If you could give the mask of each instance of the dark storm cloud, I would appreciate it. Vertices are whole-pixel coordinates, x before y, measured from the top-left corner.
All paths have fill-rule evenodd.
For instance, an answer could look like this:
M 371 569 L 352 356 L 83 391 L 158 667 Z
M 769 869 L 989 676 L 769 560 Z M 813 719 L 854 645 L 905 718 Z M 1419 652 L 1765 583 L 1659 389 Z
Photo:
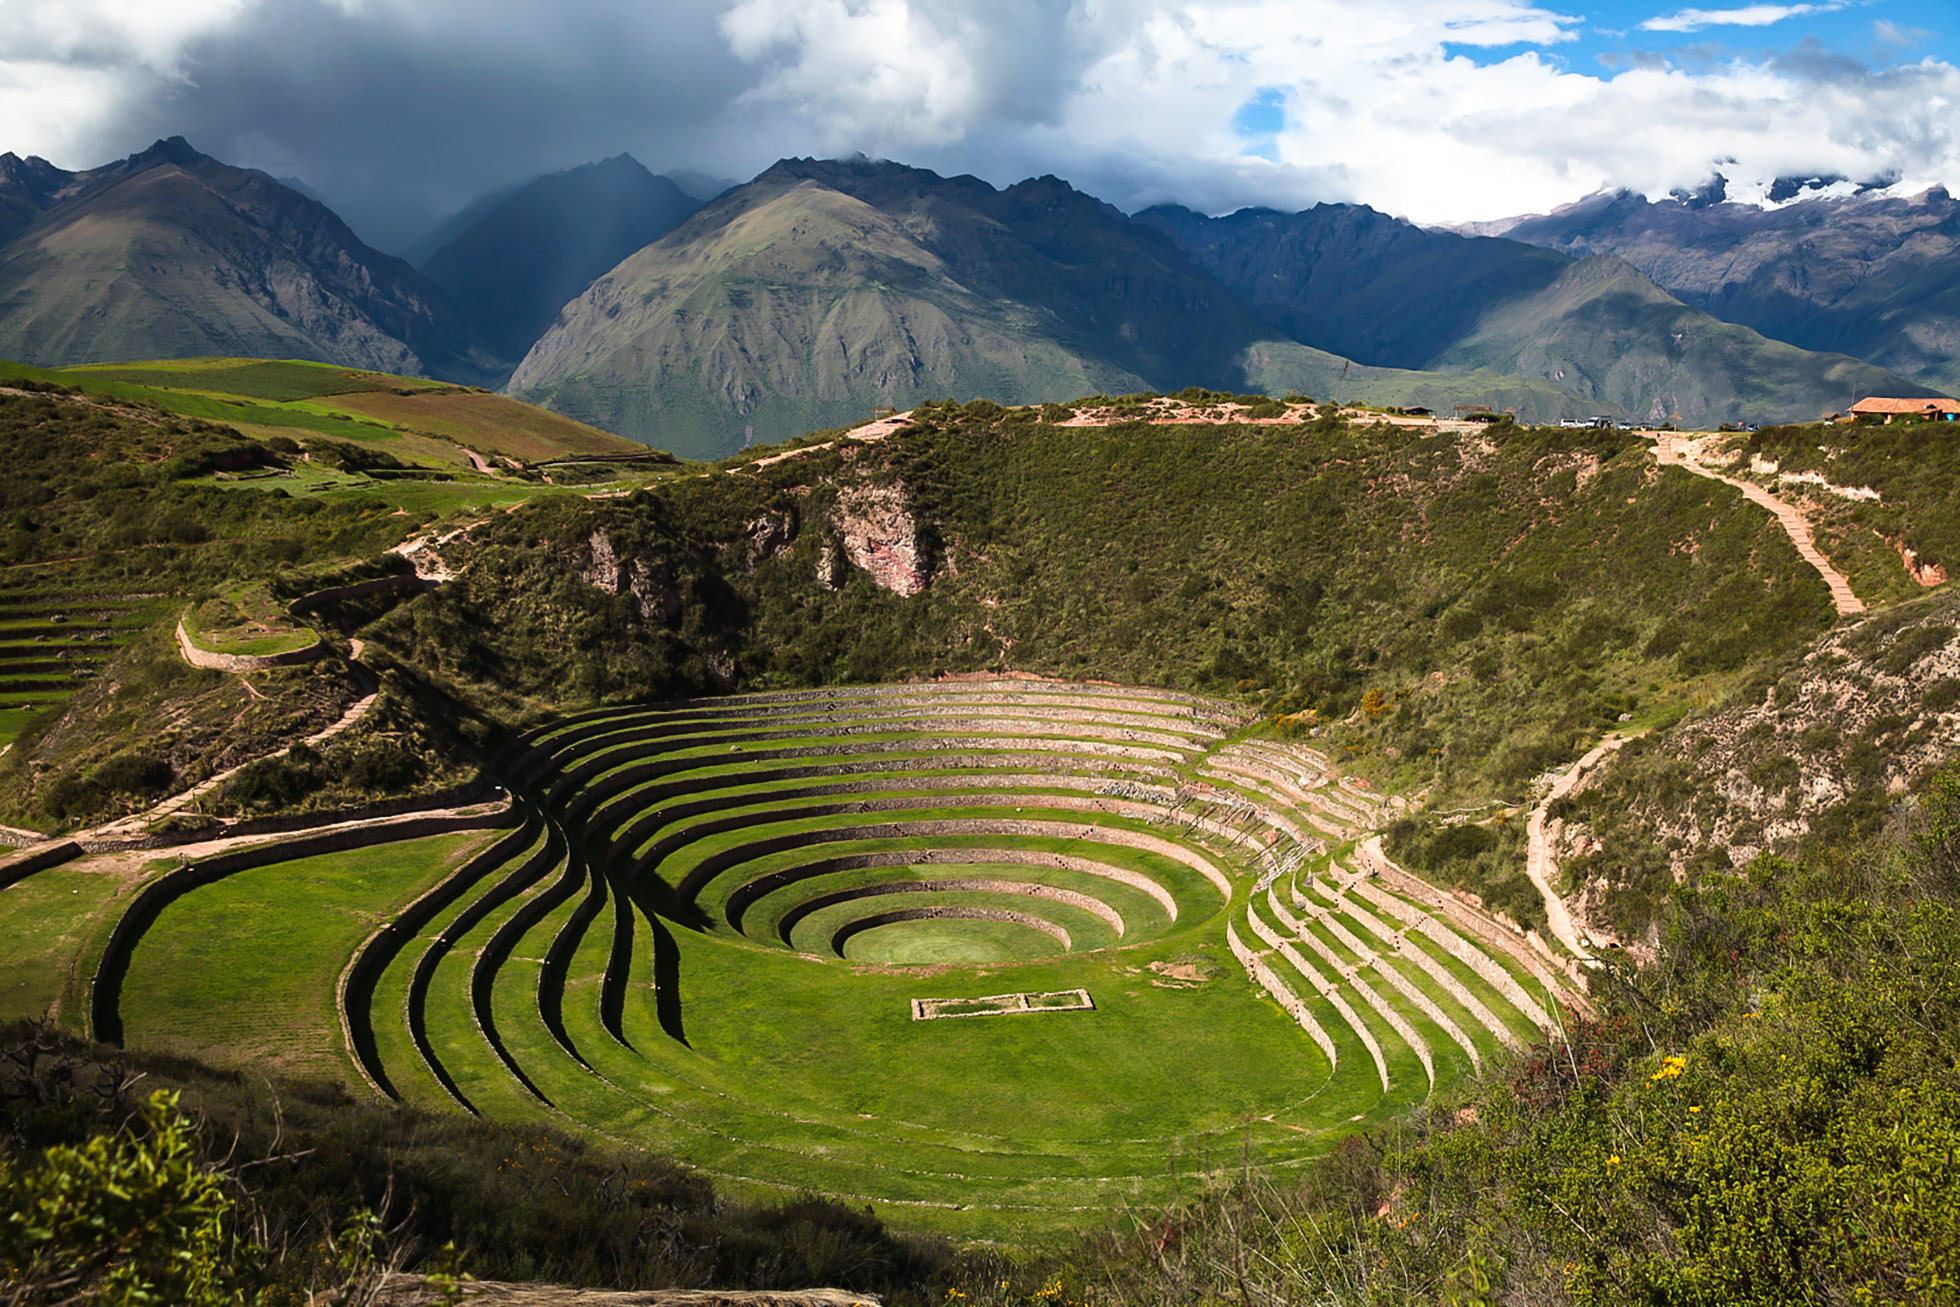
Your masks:
M 222 33 L 189 46 L 182 65 L 188 82 L 137 107 L 102 133 L 101 157 L 124 153 L 176 133 L 214 157 L 302 180 L 334 202 L 369 239 L 393 247 L 418 233 L 409 230 L 489 189 L 622 151 L 655 168 L 689 166 L 746 176 L 781 152 L 776 141 L 744 128 L 750 116 L 733 102 L 754 83 L 756 72 L 733 56 L 715 26 L 716 3 L 554 8 L 438 1 L 406 13 L 382 4 L 346 10 L 314 0 L 271 0 Z

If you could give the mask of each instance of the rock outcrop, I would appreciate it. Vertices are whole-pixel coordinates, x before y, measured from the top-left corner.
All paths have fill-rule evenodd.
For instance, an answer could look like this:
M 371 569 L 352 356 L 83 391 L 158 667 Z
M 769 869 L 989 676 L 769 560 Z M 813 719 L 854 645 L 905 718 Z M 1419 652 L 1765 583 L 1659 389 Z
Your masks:
M 785 508 L 770 508 L 745 524 L 744 531 L 747 564 L 751 569 L 762 562 L 786 552 L 791 548 L 798 534 L 798 524 L 795 514 Z
M 590 562 L 577 573 L 582 581 L 608 594 L 631 596 L 642 619 L 651 623 L 670 624 L 680 616 L 682 605 L 669 560 L 663 555 L 630 559 L 622 558 L 606 530 L 599 527 L 593 531 L 588 542 Z
M 902 483 L 854 485 L 840 488 L 835 524 L 842 549 L 850 562 L 865 572 L 878 586 L 908 598 L 925 590 L 931 577 L 920 546 L 918 527 Z

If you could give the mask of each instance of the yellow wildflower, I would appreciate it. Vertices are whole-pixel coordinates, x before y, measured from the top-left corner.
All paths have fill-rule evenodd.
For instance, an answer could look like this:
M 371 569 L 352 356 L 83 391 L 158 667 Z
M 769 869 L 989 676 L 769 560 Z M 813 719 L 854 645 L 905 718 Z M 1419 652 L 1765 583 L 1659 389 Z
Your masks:
M 1662 1067 L 1650 1077 L 1651 1081 L 1656 1082 L 1679 1077 L 1684 1071 L 1687 1060 L 1684 1056 L 1670 1056 L 1663 1059 Z

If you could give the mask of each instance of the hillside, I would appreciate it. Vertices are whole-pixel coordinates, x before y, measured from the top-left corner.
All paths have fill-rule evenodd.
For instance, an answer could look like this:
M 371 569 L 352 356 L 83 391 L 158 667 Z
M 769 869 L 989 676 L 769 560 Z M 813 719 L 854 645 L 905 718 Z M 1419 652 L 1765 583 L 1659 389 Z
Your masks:
M 1675 421 L 1695 428 L 1724 422 L 1801 421 L 1844 408 L 1865 394 L 1932 394 L 1932 390 L 1844 356 L 1805 352 L 1687 307 L 1626 263 L 1610 258 L 1570 259 L 1512 240 L 1428 231 L 1362 207 L 1325 205 L 1290 216 L 1256 209 L 1213 220 L 1175 207 L 1149 210 L 1138 219 L 1170 234 L 1200 263 L 1297 338 L 1364 362 L 1406 369 L 1476 370 L 1541 379 L 1580 397 L 1569 413 L 1528 412 L 1538 419 L 1606 412 L 1649 423 Z
M 1765 515 L 1735 512 L 1737 493 L 1674 470 L 1657 474 L 1644 442 L 1620 435 L 1530 433 L 1499 441 L 1380 426 L 1058 426 L 982 406 L 923 410 L 911 428 L 876 445 L 831 447 L 657 487 L 631 503 L 568 504 L 476 530 L 448 554 L 460 579 L 375 635 L 376 644 L 506 711 L 749 686 L 876 680 L 927 670 L 1096 673 L 1129 682 L 1258 695 L 1274 712 L 1346 720 L 1371 687 L 1400 705 L 1346 742 L 1370 751 L 1409 788 L 1509 789 L 1573 751 L 1590 730 L 1660 693 L 1647 685 L 1717 679 L 1812 635 L 1831 619 L 1825 590 Z M 631 594 L 564 586 L 564 574 L 592 575 L 597 531 L 622 578 L 641 560 L 649 576 Z M 564 643 L 553 631 L 590 631 L 589 642 Z
M 949 279 L 939 258 L 876 209 L 812 182 L 745 188 L 601 278 L 567 309 L 517 368 L 509 384 L 514 395 L 688 454 L 709 457 L 741 447 L 749 427 L 764 444 L 805 430 L 865 419 L 876 405 L 905 405 L 941 393 L 1066 394 L 1140 389 L 1136 375 L 1079 356 L 1045 322 L 1028 322 Z
M 1162 238 L 1053 178 L 1032 179 L 1000 192 L 973 178 L 947 178 L 898 165 L 790 160 L 727 196 L 599 280 L 536 345 L 511 378 L 511 392 L 611 429 L 689 454 L 723 454 L 738 448 L 749 426 L 763 443 L 806 430 L 864 420 L 876 406 L 906 407 L 929 397 L 984 395 L 1020 403 L 1190 385 L 1356 395 L 1365 378 L 1346 385 L 1347 361 L 1286 338 Z M 1377 368 L 1366 373 L 1364 398 L 1401 403 L 1479 402 L 1492 389 L 1530 400 L 1547 416 L 1570 399 L 1513 378 L 1414 376 Z
M 1952 388 L 1960 352 L 1960 310 L 1953 291 L 1960 272 L 1960 205 L 1942 188 L 1911 197 L 1866 194 L 1811 196 L 1771 208 L 1735 203 L 1687 203 L 1672 199 L 1651 202 L 1625 191 L 1602 194 L 1547 214 L 1505 223 L 1507 237 L 1579 256 L 1610 253 L 1627 261 L 1684 301 L 1724 319 L 1807 349 L 1849 354 L 1930 386 Z
M 1503 239 L 1447 239 L 1364 206 L 1323 204 L 1294 214 L 1252 208 L 1214 219 L 1178 206 L 1160 206 L 1138 213 L 1135 220 L 1169 235 L 1199 263 L 1291 335 L 1358 361 L 1387 367 L 1422 368 L 1469 334 L 1492 306 L 1530 297 L 1546 289 L 1566 271 L 1570 261 L 1553 252 Z
M 538 178 L 468 209 L 418 265 L 474 323 L 501 356 L 519 360 L 567 304 L 578 297 L 592 281 L 631 254 L 666 234 L 701 206 L 666 178 L 653 175 L 624 153 L 610 159 Z
M 0 806 L 16 830 L 58 830 L 127 814 L 332 724 L 377 687 L 343 628 L 285 607 L 296 597 L 337 584 L 386 580 L 367 617 L 400 598 L 409 560 L 386 552 L 426 525 L 465 511 L 515 507 L 532 498 L 628 490 L 672 473 L 671 459 L 499 396 L 312 364 L 218 360 L 54 372 L 0 364 L 0 437 L 13 452 L 13 475 L 0 494 L 8 525 L 0 537 Z M 413 684 L 391 683 L 328 753 L 333 768 L 264 800 L 279 808 L 398 797 L 474 771 L 451 752 L 457 716 L 418 706 Z M 243 677 L 189 665 L 179 647 L 178 622 L 220 652 L 309 651 L 310 656 Z M 471 451 L 556 462 L 542 470 L 483 461 Z M 369 404 L 399 426 L 357 410 Z
M 1618 258 L 1597 258 L 1578 261 L 1539 295 L 1493 307 L 1469 334 L 1436 359 L 1437 366 L 1507 368 L 1545 376 L 1597 397 L 1650 424 L 1672 421 L 1694 430 L 1729 422 L 1804 421 L 1845 409 L 1867 394 L 1931 394 L 1933 390 L 1847 356 L 1811 352 L 1773 340 L 1684 305 Z
M 1222 291 L 1168 250 L 1091 249 L 1121 222 L 1061 184 L 1026 183 L 1085 222 L 1078 250 L 1046 252 L 1026 235 L 975 210 L 1010 202 L 983 184 L 888 167 L 830 165 L 786 162 L 721 200 L 596 283 L 534 348 L 511 378 L 511 392 L 687 453 L 723 453 L 738 447 L 748 425 L 765 442 L 935 396 L 985 394 L 1020 400 L 1136 391 L 1178 351 L 1188 351 L 1184 375 L 1198 383 L 1233 381 L 1237 351 L 1265 332 Z M 957 248 L 983 225 L 991 243 L 976 249 Z
M 421 373 L 474 383 L 500 378 L 500 366 L 442 291 L 403 262 L 369 249 L 327 208 L 258 172 L 234 168 L 200 154 L 178 137 L 112 165 L 83 174 L 63 174 L 35 160 L 9 168 L 0 188 L 12 211 L 37 210 L 0 249 L 0 356 L 52 366 L 126 358 L 233 356 L 305 358 L 397 373 Z

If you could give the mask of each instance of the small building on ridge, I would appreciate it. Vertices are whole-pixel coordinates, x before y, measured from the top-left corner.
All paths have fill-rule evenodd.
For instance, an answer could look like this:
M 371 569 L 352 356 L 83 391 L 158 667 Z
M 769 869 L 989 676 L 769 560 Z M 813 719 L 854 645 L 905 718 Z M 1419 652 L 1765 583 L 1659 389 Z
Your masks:
M 1852 419 L 1879 420 L 1888 424 L 1900 418 L 1934 421 L 1960 421 L 1960 400 L 1940 397 L 1922 397 L 1900 398 L 1871 397 L 1860 400 L 1850 411 Z

